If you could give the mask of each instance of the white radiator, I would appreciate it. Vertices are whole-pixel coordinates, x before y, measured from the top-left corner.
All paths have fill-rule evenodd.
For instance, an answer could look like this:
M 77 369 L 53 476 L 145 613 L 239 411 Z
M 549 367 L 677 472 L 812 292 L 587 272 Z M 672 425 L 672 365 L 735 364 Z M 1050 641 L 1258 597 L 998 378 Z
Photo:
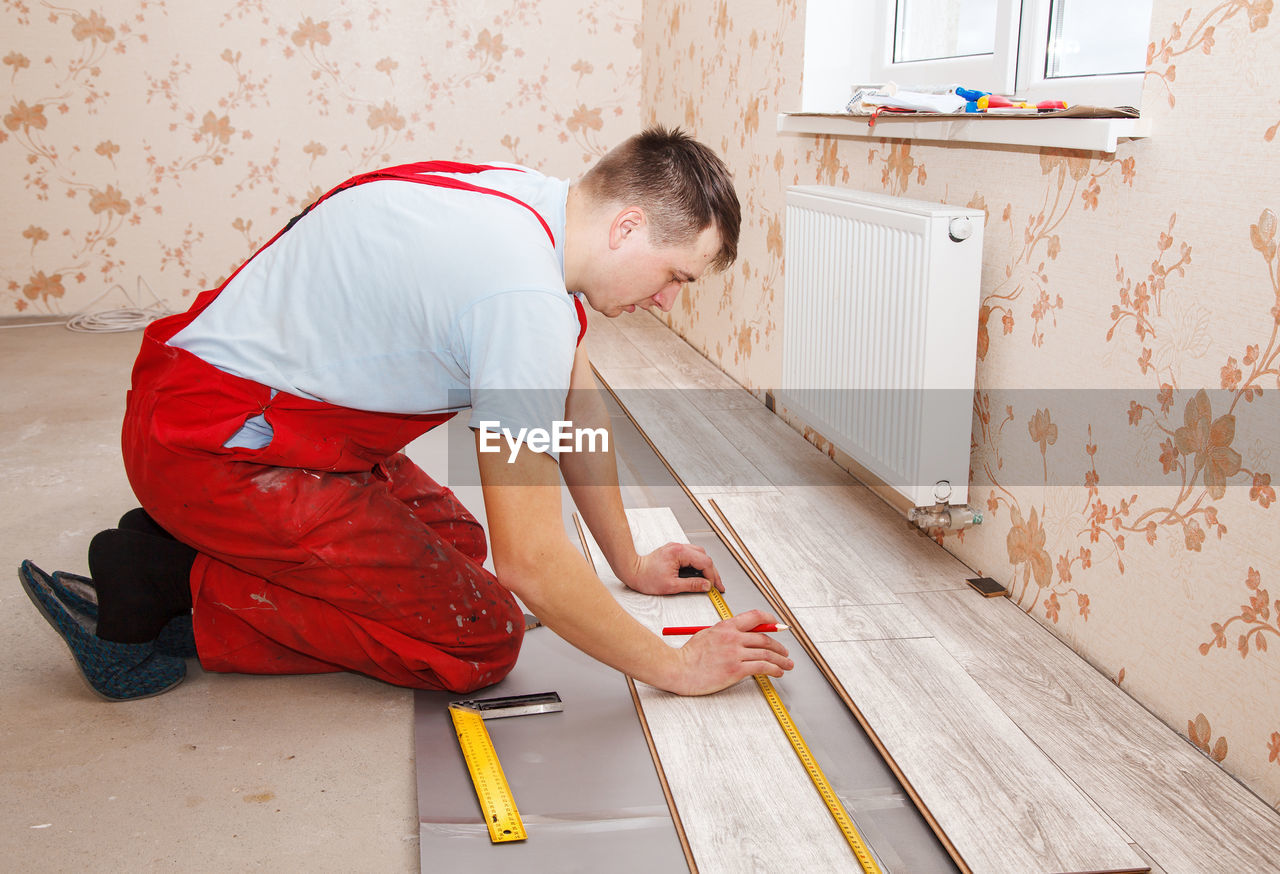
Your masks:
M 786 272 L 782 381 L 778 394 L 783 404 L 883 484 L 889 486 L 912 506 L 967 503 L 984 214 L 977 210 L 824 186 L 801 186 L 788 189 L 786 217 Z

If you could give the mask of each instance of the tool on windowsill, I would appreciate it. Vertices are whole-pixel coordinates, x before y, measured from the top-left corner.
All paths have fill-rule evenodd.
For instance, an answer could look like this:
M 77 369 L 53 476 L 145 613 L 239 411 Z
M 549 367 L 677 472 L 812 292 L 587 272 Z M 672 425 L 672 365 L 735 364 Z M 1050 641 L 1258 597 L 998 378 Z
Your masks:
M 449 704 L 450 715 L 493 843 L 525 840 L 527 835 L 513 796 L 488 732 L 484 725 L 484 720 L 562 711 L 563 705 L 557 692 L 548 692 L 495 698 L 458 700 Z
M 989 112 L 994 114 L 1023 112 L 1029 114 L 1044 112 L 1066 110 L 1068 106 L 1067 102 L 1055 100 L 1046 100 L 1033 103 L 988 92 L 956 87 L 955 94 L 966 101 L 963 111 L 967 113 L 985 113 Z

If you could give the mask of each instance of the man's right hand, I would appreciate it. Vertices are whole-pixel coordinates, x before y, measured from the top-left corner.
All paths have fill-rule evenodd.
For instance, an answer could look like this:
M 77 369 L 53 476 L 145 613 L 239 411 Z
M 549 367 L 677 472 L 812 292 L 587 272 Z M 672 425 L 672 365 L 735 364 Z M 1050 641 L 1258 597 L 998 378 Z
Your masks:
M 748 631 L 757 625 L 778 622 L 771 614 L 758 610 L 751 610 L 723 621 L 695 634 L 678 651 L 681 668 L 668 690 L 683 695 L 698 695 L 709 694 L 728 687 L 747 677 L 757 674 L 779 677 L 794 667 L 794 661 L 788 657 L 787 650 L 780 642 L 764 633 Z

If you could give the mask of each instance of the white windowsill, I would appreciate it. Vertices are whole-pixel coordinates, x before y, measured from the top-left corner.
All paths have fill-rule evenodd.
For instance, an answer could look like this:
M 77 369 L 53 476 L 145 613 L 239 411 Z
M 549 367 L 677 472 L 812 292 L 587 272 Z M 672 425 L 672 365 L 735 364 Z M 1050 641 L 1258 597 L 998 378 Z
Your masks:
M 839 114 L 781 113 L 776 120 L 778 133 L 811 134 L 872 139 L 903 139 L 925 141 L 1063 148 L 1114 153 L 1119 140 L 1143 138 L 1150 135 L 1149 119 L 1138 118 L 1029 118 L 1025 117 L 966 119 L 945 119 L 885 122 L 882 118 L 872 127 L 868 127 L 868 117 Z

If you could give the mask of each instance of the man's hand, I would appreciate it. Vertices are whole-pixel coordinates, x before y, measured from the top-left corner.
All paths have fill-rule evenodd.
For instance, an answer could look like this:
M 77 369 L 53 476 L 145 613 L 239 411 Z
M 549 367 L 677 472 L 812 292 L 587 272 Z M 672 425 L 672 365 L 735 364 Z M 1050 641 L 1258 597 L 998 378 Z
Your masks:
M 654 551 L 638 557 L 632 570 L 623 581 L 630 589 L 647 594 L 659 595 L 689 592 L 707 592 L 713 584 L 722 593 L 725 589 L 718 571 L 704 549 L 695 545 L 683 543 L 669 543 Z M 702 576 L 680 577 L 679 570 L 687 565 L 701 571 Z
M 779 677 L 795 666 L 783 644 L 765 634 L 748 630 L 760 624 L 778 621 L 771 614 L 758 610 L 752 610 L 725 620 L 694 635 L 678 652 L 681 658 L 681 669 L 677 679 L 668 690 L 683 695 L 698 695 L 709 694 L 728 687 L 747 677 L 757 674 Z

